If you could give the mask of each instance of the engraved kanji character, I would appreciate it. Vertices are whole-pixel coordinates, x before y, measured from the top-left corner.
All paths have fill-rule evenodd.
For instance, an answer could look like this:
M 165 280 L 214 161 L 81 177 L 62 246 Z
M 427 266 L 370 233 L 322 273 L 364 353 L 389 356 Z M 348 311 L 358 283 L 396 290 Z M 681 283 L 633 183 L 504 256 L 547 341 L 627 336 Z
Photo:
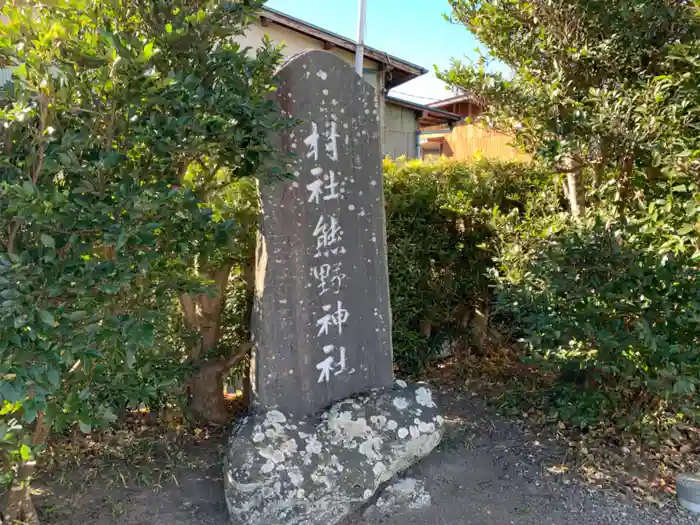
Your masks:
M 313 232 L 313 236 L 317 238 L 317 250 L 324 248 L 330 247 L 338 243 L 341 239 L 342 231 L 335 216 L 330 216 L 330 219 L 327 223 L 325 215 L 321 215 Z
M 311 123 L 312 129 L 312 133 L 304 139 L 304 143 L 309 149 L 306 156 L 309 158 L 313 157 L 316 162 L 318 159 L 318 148 L 319 136 L 317 123 L 313 122 Z
M 343 308 L 341 301 L 337 301 L 337 308 L 335 312 L 329 313 L 331 311 L 332 305 L 324 305 L 323 308 L 325 315 L 318 320 L 316 324 L 320 327 L 317 336 L 329 334 L 329 329 L 332 325 L 338 328 L 338 333 L 342 335 L 342 328 L 344 324 L 346 324 L 349 317 L 349 312 Z

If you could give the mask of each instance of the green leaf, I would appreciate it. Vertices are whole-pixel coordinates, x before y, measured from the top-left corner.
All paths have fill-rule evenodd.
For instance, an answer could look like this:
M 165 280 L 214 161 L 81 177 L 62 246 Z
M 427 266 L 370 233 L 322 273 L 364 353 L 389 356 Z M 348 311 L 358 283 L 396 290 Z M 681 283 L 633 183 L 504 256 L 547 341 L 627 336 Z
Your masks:
M 152 42 L 147 43 L 144 49 L 143 55 L 145 60 L 146 60 L 150 59 L 153 55 L 154 45 L 154 41 L 150 41 Z
M 173 30 L 173 28 L 172 24 L 168 23 L 167 23 L 165 27 L 166 33 L 171 34 Z
M 13 288 L 7 288 L 1 291 L 0 292 L 0 297 L 4 299 L 10 300 L 14 299 L 19 298 L 21 294 L 15 289 Z
M 55 248 L 55 239 L 49 235 L 47 234 L 41 234 L 41 241 L 44 246 L 50 248 Z
M 674 393 L 685 395 L 692 394 L 696 392 L 695 384 L 686 378 L 680 376 L 676 381 L 673 388 Z
M 22 444 L 20 448 L 20 456 L 23 461 L 28 461 L 30 460 L 32 456 L 32 452 L 30 447 L 25 444 Z
M 36 407 L 32 404 L 27 403 L 23 407 L 23 421 L 30 424 L 34 422 L 37 416 L 37 411 Z
M 117 250 L 121 250 L 127 242 L 128 236 L 126 232 L 127 231 L 122 230 L 119 236 L 116 244 L 116 248 Z
M 60 385 L 60 375 L 58 371 L 58 370 L 51 368 L 47 373 L 47 378 L 49 382 L 52 386 L 57 387 Z
M 686 235 L 692 231 L 695 230 L 695 224 L 685 223 L 680 227 L 678 231 L 678 235 Z
M 11 403 L 15 403 L 19 401 L 21 397 L 20 393 L 11 382 L 7 381 L 0 381 L 0 401 L 5 402 Z
M 119 292 L 120 290 L 120 286 L 116 283 L 105 283 L 100 287 L 102 291 L 103 291 L 108 294 L 115 294 Z
M 49 312 L 45 310 L 39 310 L 39 316 L 41 321 L 48 326 L 52 327 L 56 324 L 53 315 Z
M 104 167 L 110 169 L 116 167 L 119 163 L 125 157 L 121 153 L 117 152 L 111 152 L 104 157 L 103 161 Z
M 79 423 L 79 427 L 81 431 L 85 434 L 89 434 L 90 433 L 92 429 L 92 425 L 81 421 Z
M 58 153 L 58 156 L 59 160 L 63 166 L 68 167 L 72 166 L 73 162 L 70 156 L 65 153 Z
M 103 409 L 102 418 L 105 422 L 110 423 L 116 422 L 118 418 L 111 408 L 107 407 L 106 407 L 104 408 Z
M 26 63 L 22 63 L 13 70 L 14 75 L 21 79 L 26 79 L 28 74 L 27 67 Z
M 125 351 L 126 363 L 127 367 L 131 369 L 134 365 L 136 361 L 136 356 L 134 350 L 131 348 L 127 348 Z
M 73 312 L 72 312 L 67 316 L 68 320 L 73 322 L 78 321 L 82 319 L 88 314 L 84 311 L 75 311 Z

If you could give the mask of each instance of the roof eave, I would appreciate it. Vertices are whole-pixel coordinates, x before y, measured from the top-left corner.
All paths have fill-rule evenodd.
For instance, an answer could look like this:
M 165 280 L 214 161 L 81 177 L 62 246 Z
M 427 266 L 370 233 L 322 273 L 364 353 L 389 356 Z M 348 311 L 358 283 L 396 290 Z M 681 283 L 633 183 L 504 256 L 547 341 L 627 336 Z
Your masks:
M 456 96 L 433 102 L 427 105 L 433 108 L 441 108 L 453 104 L 464 102 L 470 103 L 481 107 L 485 107 L 487 105 L 485 101 L 480 97 L 470 94 L 464 94 Z
M 457 123 L 463 119 L 460 115 L 450 112 L 411 102 L 406 100 L 388 96 L 385 97 L 386 102 L 391 103 L 414 110 L 418 113 L 422 113 L 420 119 L 423 121 L 424 125 L 431 125 L 443 123 L 452 124 Z
M 262 8 L 261 17 L 281 26 L 294 30 L 323 42 L 326 48 L 338 47 L 352 53 L 356 51 L 356 42 L 337 34 L 270 8 Z M 365 50 L 365 57 L 381 64 L 389 70 L 396 70 L 402 73 L 402 83 L 427 73 L 427 69 L 366 45 Z

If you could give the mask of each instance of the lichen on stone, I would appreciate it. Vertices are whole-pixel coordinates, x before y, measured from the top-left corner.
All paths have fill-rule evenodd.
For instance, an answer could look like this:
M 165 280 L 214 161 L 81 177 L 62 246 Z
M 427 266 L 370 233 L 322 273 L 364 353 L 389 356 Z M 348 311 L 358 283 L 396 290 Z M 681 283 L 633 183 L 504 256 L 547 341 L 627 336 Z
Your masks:
M 399 410 L 405 410 L 409 405 L 408 401 L 404 398 L 402 397 L 398 397 L 394 399 L 393 403 L 395 407 Z
M 425 508 L 431 506 L 431 499 L 430 495 L 426 489 L 423 481 L 412 478 L 404 478 L 397 481 L 388 486 L 378 499 L 374 505 L 369 507 L 364 513 L 365 517 L 370 518 L 386 516 L 394 516 Z
M 431 391 L 425 387 L 419 387 L 416 392 L 416 400 L 419 405 L 430 408 L 434 408 L 436 405 L 433 400 Z

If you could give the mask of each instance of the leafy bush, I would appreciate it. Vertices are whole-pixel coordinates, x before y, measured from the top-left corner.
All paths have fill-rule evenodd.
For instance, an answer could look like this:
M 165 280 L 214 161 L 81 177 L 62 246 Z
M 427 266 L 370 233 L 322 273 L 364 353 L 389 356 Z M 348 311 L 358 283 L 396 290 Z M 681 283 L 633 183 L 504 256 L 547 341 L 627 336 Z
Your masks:
M 509 65 L 514 75 L 488 72 L 484 58 L 477 67 L 456 61 L 441 77 L 489 102 L 483 115 L 494 127 L 515 132 L 516 142 L 540 162 L 566 175 L 565 189 L 575 221 L 562 216 L 499 219 L 500 243 L 495 285 L 499 315 L 518 329 L 535 365 L 556 369 L 561 379 L 553 399 L 561 417 L 587 422 L 621 415 L 634 417 L 655 408 L 695 410 L 700 372 L 698 365 L 698 278 L 700 274 L 700 232 L 698 182 L 700 147 L 698 140 L 698 61 L 700 57 L 700 12 L 694 3 L 662 0 L 509 2 L 497 0 L 450 0 L 454 19 L 464 25 L 488 47 L 488 55 Z
M 686 184 L 675 184 L 667 188 L 666 196 L 640 203 L 634 215 L 625 219 L 596 215 L 583 222 L 562 223 L 543 232 L 537 221 L 521 225 L 530 234 L 511 238 L 504 243 L 499 259 L 500 269 L 496 296 L 498 312 L 519 330 L 534 364 L 557 370 L 561 380 L 555 390 L 554 403 L 561 418 L 584 424 L 599 420 L 603 414 L 620 414 L 623 422 L 657 406 L 661 398 L 671 407 L 696 410 L 700 375 L 700 197 L 696 183 L 689 180 Z
M 387 160 L 384 164 L 388 251 L 395 359 L 400 369 L 408 373 L 417 372 L 440 352 L 441 345 L 448 344 L 456 337 L 466 338 L 476 309 L 482 309 L 488 301 L 494 242 L 497 238 L 495 227 L 501 217 L 508 214 L 525 217 L 558 209 L 559 202 L 555 195 L 551 176 L 528 164 L 483 160 L 470 164 L 443 160 L 434 164 L 415 161 L 399 164 Z
M 459 337 L 480 350 L 472 329 L 475 311 L 491 303 L 493 317 L 516 335 L 530 364 L 558 378 L 550 400 L 557 417 L 587 425 L 612 415 L 621 424 L 659 407 L 695 409 L 700 379 L 700 191 L 692 177 L 669 176 L 640 194 L 622 218 L 608 192 L 616 186 L 601 184 L 587 219 L 575 220 L 567 212 L 559 182 L 533 165 L 484 161 L 468 164 L 446 161 L 430 164 L 415 161 L 402 164 L 385 162 L 389 261 L 396 361 L 403 372 L 416 372 L 437 355 L 443 343 Z
M 30 500 L 29 483 L 36 458 L 50 432 L 73 426 L 87 433 L 95 426 L 111 422 L 127 404 L 163 402 L 180 393 L 195 399 L 192 379 L 218 349 L 218 332 L 221 309 L 211 298 L 211 276 L 221 276 L 225 288 L 230 270 L 248 253 L 248 227 L 241 223 L 231 184 L 240 178 L 257 175 L 275 154 L 269 139 L 287 123 L 269 96 L 281 52 L 267 42 L 254 54 L 234 43 L 264 2 L 260 0 L 187 2 L 182 0 L 145 2 L 88 0 L 76 2 L 12 2 L 2 4 L 3 30 L 0 39 L 0 63 L 13 68 L 12 81 L 0 89 L 0 119 L 3 125 L 0 172 L 0 455 L 7 474 L 15 479 L 3 518 L 35 524 L 39 520 Z M 192 306 L 193 316 L 183 316 L 179 305 Z M 202 305 L 205 301 L 215 315 L 210 319 Z M 217 355 L 225 365 L 229 355 Z

